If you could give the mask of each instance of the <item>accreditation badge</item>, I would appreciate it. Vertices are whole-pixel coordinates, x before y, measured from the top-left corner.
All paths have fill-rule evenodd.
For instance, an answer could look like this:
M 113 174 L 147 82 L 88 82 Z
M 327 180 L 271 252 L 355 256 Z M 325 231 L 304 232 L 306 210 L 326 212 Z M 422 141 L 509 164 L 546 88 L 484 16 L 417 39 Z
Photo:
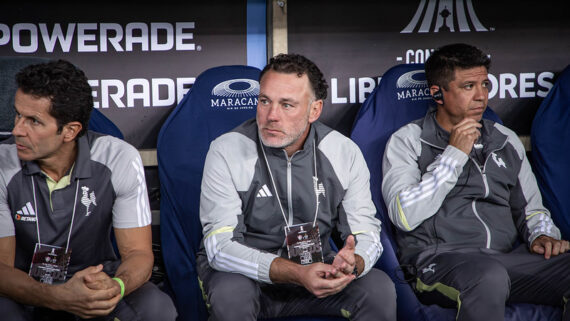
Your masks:
M 286 241 L 289 259 L 294 262 L 304 265 L 306 265 L 317 262 L 323 262 L 322 247 L 318 225 L 313 226 L 313 222 L 309 222 L 285 227 Z
M 29 275 L 41 283 L 52 284 L 57 284 L 65 282 L 67 272 L 70 261 L 71 249 L 66 252 L 66 249 L 62 247 L 36 243 L 34 252 L 29 272 Z

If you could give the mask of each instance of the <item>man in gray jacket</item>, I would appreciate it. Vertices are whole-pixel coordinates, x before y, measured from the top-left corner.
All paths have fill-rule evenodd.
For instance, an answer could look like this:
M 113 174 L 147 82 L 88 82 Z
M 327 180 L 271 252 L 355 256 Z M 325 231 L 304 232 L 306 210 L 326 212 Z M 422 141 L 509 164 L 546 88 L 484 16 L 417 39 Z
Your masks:
M 551 220 L 549 211 L 544 206 L 522 144 L 515 133 L 504 126 L 481 118 L 487 106 L 490 82 L 488 76 L 490 59 L 478 49 L 467 44 L 455 44 L 439 48 L 427 60 L 425 66 L 428 85 L 437 107 L 429 110 L 425 117 L 403 127 L 393 134 L 387 145 L 383 165 L 384 178 L 382 188 L 383 195 L 391 220 L 396 226 L 401 263 L 413 266 L 416 270 L 415 290 L 423 293 L 427 299 L 445 305 L 452 303 L 458 306 L 458 320 L 504 320 L 505 302 L 525 302 L 563 306 L 570 294 L 570 275 L 567 271 L 570 261 L 570 255 L 564 254 L 569 248 L 568 242 L 560 239 L 560 232 Z
M 204 236 L 203 247 L 197 258 L 199 276 L 203 283 L 213 320 L 256 320 L 260 318 L 301 315 L 343 316 L 352 320 L 396 320 L 395 286 L 384 272 L 372 268 L 381 254 L 380 223 L 376 218 L 369 187 L 369 172 L 359 148 L 346 137 L 318 122 L 328 87 L 321 72 L 314 63 L 299 55 L 280 55 L 273 58 L 261 73 L 256 119 L 248 121 L 212 142 L 206 159 L 201 190 L 200 213 Z M 346 243 L 338 253 L 333 252 L 328 242 L 334 229 Z
M 149 281 L 154 261 L 151 240 L 151 216 L 142 162 L 136 149 L 122 140 L 87 130 L 93 106 L 92 90 L 83 71 L 66 61 L 60 60 L 28 66 L 15 76 L 18 87 L 14 97 L 15 120 L 12 137 L 0 143 L 0 314 L 0 319 L 13 321 L 32 320 L 74 320 L 96 318 L 100 320 L 175 320 L 177 313 L 170 297 Z M 113 229 L 120 258 L 115 253 L 110 235 Z

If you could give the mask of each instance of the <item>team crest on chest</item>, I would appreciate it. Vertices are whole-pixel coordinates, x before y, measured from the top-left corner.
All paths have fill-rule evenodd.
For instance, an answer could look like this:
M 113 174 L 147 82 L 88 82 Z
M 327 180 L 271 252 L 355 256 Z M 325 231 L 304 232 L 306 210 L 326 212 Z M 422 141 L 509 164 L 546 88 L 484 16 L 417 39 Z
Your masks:
M 82 189 L 82 193 L 81 202 L 86 208 L 86 212 L 85 216 L 89 216 L 92 212 L 90 210 L 91 206 L 97 206 L 96 199 L 96 197 L 94 191 L 89 192 L 90 188 L 86 186 L 82 186 L 81 189 Z
M 319 195 L 323 195 L 323 197 L 326 197 L 326 192 L 324 187 L 322 183 L 318 183 L 318 178 L 314 176 L 313 177 L 313 182 L 315 194 L 317 197 L 317 199 Z
M 500 167 L 507 168 L 505 163 L 502 158 L 498 157 L 496 153 L 492 152 L 491 155 L 493 160 L 497 165 L 500 169 Z

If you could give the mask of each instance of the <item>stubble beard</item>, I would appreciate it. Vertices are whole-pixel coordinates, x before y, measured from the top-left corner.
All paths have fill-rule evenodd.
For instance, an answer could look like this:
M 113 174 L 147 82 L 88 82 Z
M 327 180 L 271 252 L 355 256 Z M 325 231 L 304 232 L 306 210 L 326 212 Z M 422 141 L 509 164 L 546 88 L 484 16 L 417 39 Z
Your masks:
M 300 138 L 304 133 L 309 125 L 308 121 L 307 121 L 301 130 L 297 132 L 291 134 L 287 134 L 282 138 L 280 142 L 270 142 L 265 139 L 261 131 L 261 129 L 258 129 L 258 134 L 261 140 L 264 145 L 273 148 L 279 148 L 284 149 L 292 145 L 300 139 Z

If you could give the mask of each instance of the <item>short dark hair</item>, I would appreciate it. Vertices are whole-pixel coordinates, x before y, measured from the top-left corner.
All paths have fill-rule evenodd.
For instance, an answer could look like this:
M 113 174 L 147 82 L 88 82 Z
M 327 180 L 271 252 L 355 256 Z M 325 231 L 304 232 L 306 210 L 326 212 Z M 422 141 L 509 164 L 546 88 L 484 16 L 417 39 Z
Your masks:
M 316 65 L 312 61 L 301 55 L 297 54 L 279 54 L 271 59 L 261 72 L 260 76 L 260 80 L 267 71 L 272 70 L 278 72 L 290 74 L 293 73 L 300 77 L 304 74 L 306 74 L 308 78 L 314 94 L 317 100 L 319 99 L 326 100 L 328 85 L 322 73 Z
M 51 106 L 49 110 L 50 115 L 56 119 L 58 127 L 58 133 L 61 133 L 64 125 L 73 121 L 77 121 L 81 123 L 83 127 L 77 137 L 82 136 L 87 130 L 90 115 L 93 108 L 93 102 L 92 91 L 84 72 L 69 62 L 64 60 L 50 61 L 50 62 L 31 65 L 24 68 L 16 74 L 16 81 L 19 89 L 24 93 L 38 97 L 47 98 L 51 100 Z
M 425 63 L 425 69 L 428 86 L 437 85 L 442 87 L 448 90 L 448 84 L 455 79 L 455 69 L 468 69 L 483 66 L 489 71 L 490 65 L 490 58 L 479 49 L 471 45 L 460 43 L 443 46 L 437 49 L 431 54 Z

